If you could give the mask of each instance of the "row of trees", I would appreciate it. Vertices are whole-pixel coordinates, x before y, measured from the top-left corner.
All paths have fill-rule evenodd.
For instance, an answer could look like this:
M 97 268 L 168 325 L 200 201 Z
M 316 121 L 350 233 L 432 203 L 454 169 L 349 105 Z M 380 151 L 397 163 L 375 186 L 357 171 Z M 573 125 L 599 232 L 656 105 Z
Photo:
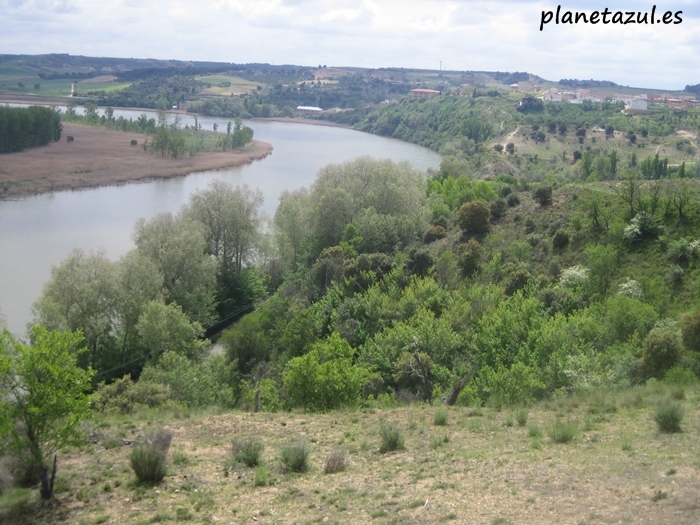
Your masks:
M 55 109 L 39 106 L 32 106 L 25 108 L 13 108 L 6 106 L 0 106 L 0 153 L 17 152 L 27 148 L 42 146 L 54 141 L 60 140 L 62 131 L 60 115 Z

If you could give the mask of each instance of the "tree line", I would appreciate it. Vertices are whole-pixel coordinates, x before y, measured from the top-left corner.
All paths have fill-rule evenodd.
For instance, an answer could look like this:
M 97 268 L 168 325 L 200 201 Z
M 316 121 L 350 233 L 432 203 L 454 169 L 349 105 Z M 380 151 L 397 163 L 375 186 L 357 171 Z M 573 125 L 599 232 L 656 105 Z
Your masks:
M 51 142 L 60 140 L 62 131 L 61 119 L 59 113 L 53 109 L 40 106 L 32 106 L 25 108 L 13 108 L 6 106 L 0 106 L 0 153 L 18 152 L 24 149 L 46 145 Z

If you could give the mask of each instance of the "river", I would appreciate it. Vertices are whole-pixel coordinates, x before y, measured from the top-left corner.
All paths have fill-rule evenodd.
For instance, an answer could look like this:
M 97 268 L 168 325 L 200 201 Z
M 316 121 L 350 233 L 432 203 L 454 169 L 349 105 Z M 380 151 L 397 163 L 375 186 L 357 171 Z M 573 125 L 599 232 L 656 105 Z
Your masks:
M 222 179 L 235 185 L 244 184 L 262 189 L 265 199 L 263 210 L 273 217 L 281 192 L 312 185 L 320 168 L 331 163 L 340 163 L 362 155 L 409 162 L 421 170 L 439 167 L 440 156 L 431 150 L 400 141 L 343 128 L 294 123 L 253 120 L 244 123 L 254 130 L 256 139 L 271 143 L 274 149 L 270 156 L 245 166 L 219 171 L 194 173 L 186 176 L 151 182 L 39 195 L 16 201 L 0 202 L 0 310 L 10 331 L 22 337 L 31 318 L 31 306 L 40 294 L 53 266 L 57 265 L 75 247 L 88 251 L 102 250 L 114 261 L 133 247 L 131 236 L 136 220 L 142 217 L 147 219 L 161 212 L 178 212 L 193 192 L 206 187 L 213 179 Z M 211 130 L 216 122 L 220 131 L 225 129 L 229 118 L 197 117 L 203 128 Z M 116 110 L 115 117 L 136 118 L 145 111 Z M 180 115 L 183 124 L 194 125 L 194 118 L 189 115 Z

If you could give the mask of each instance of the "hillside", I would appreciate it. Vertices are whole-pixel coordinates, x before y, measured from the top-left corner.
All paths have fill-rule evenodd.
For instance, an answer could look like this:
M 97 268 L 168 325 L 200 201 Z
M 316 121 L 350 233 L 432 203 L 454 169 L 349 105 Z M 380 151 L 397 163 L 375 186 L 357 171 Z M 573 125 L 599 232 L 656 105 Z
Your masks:
M 58 505 L 36 509 L 29 490 L 11 491 L 12 498 L 0 499 L 0 516 L 14 523 L 105 523 L 138 524 L 189 521 L 199 523 L 384 523 L 582 524 L 638 522 L 640 517 L 657 524 L 691 525 L 698 522 L 697 416 L 697 386 L 655 386 L 619 392 L 561 398 L 526 409 L 496 411 L 490 408 L 440 408 L 423 405 L 400 408 L 371 405 L 361 411 L 311 415 L 298 413 L 204 413 L 184 411 L 143 411 L 130 415 L 103 417 L 84 428 L 92 437 L 80 449 L 61 455 L 57 485 Z M 163 427 L 172 432 L 167 475 L 161 485 L 138 484 L 128 462 L 133 446 L 123 445 Z M 657 402 L 682 394 L 689 409 L 680 434 L 660 434 L 652 418 Z M 281 450 L 296 438 L 308 446 L 308 469 L 300 473 L 286 471 L 280 460 Z M 253 439 L 262 444 L 258 467 L 253 468 L 232 459 L 232 443 Z M 405 444 L 395 452 L 381 453 L 381 428 L 388 423 L 398 427 Z M 554 431 L 572 428 L 570 443 Z M 339 472 L 324 473 L 327 464 L 335 466 Z

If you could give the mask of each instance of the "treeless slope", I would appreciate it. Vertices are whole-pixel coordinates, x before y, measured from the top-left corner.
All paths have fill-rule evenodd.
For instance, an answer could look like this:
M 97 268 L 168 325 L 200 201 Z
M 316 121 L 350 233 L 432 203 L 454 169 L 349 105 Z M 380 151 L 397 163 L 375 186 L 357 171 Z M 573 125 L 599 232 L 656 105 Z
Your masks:
M 147 152 L 140 146 L 147 136 L 140 134 L 130 133 L 72 123 L 64 123 L 62 140 L 43 147 L 35 148 L 16 153 L 0 155 L 0 198 L 4 199 L 39 193 L 116 184 L 185 175 L 192 172 L 228 168 L 246 164 L 271 154 L 272 145 L 255 140 L 244 147 L 231 151 L 201 153 L 193 157 L 187 155 L 178 159 L 162 157 L 157 153 Z M 66 136 L 74 136 L 74 142 L 68 142 Z M 139 146 L 130 146 L 132 140 L 138 141 Z

